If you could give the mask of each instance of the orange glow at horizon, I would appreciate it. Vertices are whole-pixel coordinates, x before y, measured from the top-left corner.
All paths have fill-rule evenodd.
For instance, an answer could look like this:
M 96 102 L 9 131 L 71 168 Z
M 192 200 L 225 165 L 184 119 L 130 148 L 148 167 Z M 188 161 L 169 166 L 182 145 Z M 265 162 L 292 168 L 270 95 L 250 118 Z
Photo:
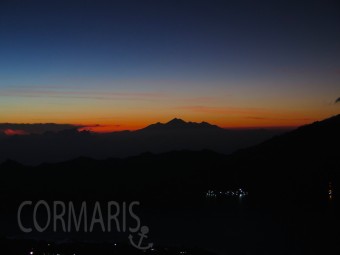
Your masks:
M 223 102 L 223 97 L 205 103 L 201 102 L 202 98 L 196 99 L 191 105 L 188 95 L 183 96 L 182 100 L 175 96 L 156 101 L 96 100 L 74 100 L 55 98 L 46 98 L 38 100 L 31 98 L 24 98 L 27 104 L 23 105 L 20 100 L 11 100 L 0 102 L 4 106 L 0 110 L 0 123 L 45 123 L 68 124 L 79 126 L 81 130 L 89 130 L 93 132 L 103 133 L 126 130 L 137 130 L 158 122 L 166 123 L 174 118 L 179 118 L 187 122 L 207 122 L 222 128 L 237 129 L 266 128 L 292 128 L 307 124 L 330 117 L 338 113 L 338 108 L 333 105 L 326 105 L 322 107 L 300 100 L 287 105 L 281 103 L 261 100 L 252 98 L 245 102 L 240 99 L 235 102 Z
M 93 132 L 102 133 L 129 130 L 131 131 L 141 129 L 158 122 L 165 123 L 174 118 L 180 118 L 187 122 L 197 122 L 199 123 L 204 121 L 222 128 L 231 129 L 273 128 L 292 128 L 307 124 L 333 116 L 320 113 L 316 114 L 308 114 L 293 112 L 264 112 L 256 115 L 251 110 L 248 115 L 247 111 L 236 113 L 225 113 L 196 112 L 182 110 L 178 113 L 166 112 L 162 114 L 160 112 L 153 114 L 150 112 L 144 114 L 140 113 L 137 115 L 120 115 L 110 118 L 99 118 L 92 114 L 83 118 L 79 113 L 77 118 L 72 118 L 73 114 L 66 114 L 61 118 L 54 117 L 50 118 L 40 118 L 36 121 L 29 121 L 29 116 L 25 116 L 24 121 L 17 121 L 19 116 L 6 121 L 9 123 L 44 123 L 69 124 L 81 127 L 77 130 L 88 130 Z M 20 134 L 20 132 L 11 129 L 8 134 Z
M 1 91 L 0 99 L 0 123 L 50 123 L 79 125 L 81 129 L 101 133 L 116 131 L 141 129 L 151 124 L 159 122 L 165 123 L 174 118 L 179 118 L 189 122 L 200 122 L 204 121 L 221 127 L 235 129 L 296 127 L 331 117 L 339 112 L 339 104 L 335 105 L 333 101 L 327 101 L 335 95 L 336 91 L 327 91 L 308 94 L 297 86 L 293 91 L 277 85 L 272 87 L 251 81 L 254 86 L 243 85 L 236 83 L 231 83 L 225 88 L 217 83 L 212 83 L 210 88 L 203 82 L 192 83 L 188 82 L 147 81 L 138 79 L 138 83 L 141 87 L 137 89 L 137 84 L 132 81 L 124 83 L 125 88 L 117 88 L 100 86 L 95 89 L 88 88 L 76 89 L 76 86 L 40 89 L 34 86 L 25 88 L 11 88 Z
M 226 129 L 256 129 L 265 128 L 269 129 L 284 128 L 294 128 L 311 123 L 319 119 L 273 119 L 269 118 L 267 119 L 263 118 L 263 119 L 252 118 L 241 120 L 236 118 L 232 121 L 214 118 L 198 119 L 188 118 L 182 117 L 182 119 L 187 122 L 197 122 L 199 123 L 204 121 L 209 123 L 220 127 Z M 93 132 L 100 133 L 106 133 L 120 131 L 133 131 L 147 127 L 147 126 L 158 122 L 165 123 L 176 117 L 177 118 L 181 118 L 177 116 L 175 116 L 168 118 L 164 118 L 164 120 L 155 121 L 155 120 L 148 121 L 148 120 L 141 121 L 136 122 L 130 121 L 125 124 L 116 124 L 108 122 L 104 124 L 91 125 L 81 124 L 76 125 L 83 126 L 77 130 L 81 131 L 86 130 Z
M 120 131 L 132 131 L 144 128 L 150 125 L 158 122 L 162 123 L 166 123 L 175 118 L 179 118 L 187 122 L 195 122 L 199 123 L 204 121 L 225 129 L 261 129 L 259 128 L 275 129 L 282 128 L 287 129 L 291 129 L 330 117 L 329 115 L 323 116 L 317 116 L 313 118 L 302 118 L 303 114 L 291 113 L 269 113 L 256 116 L 248 116 L 248 114 L 232 114 L 228 115 L 224 114 L 212 114 L 197 112 L 192 113 L 183 111 L 182 114 L 172 114 L 168 113 L 163 115 L 157 114 L 153 115 L 149 113 L 145 115 L 131 116 L 122 116 L 114 118 L 104 119 L 96 123 L 95 120 L 101 120 L 99 119 L 88 117 L 89 118 L 80 119 L 76 122 L 72 121 L 69 117 L 64 119 L 58 119 L 57 121 L 41 119 L 37 122 L 30 122 L 26 121 L 25 123 L 43 123 L 70 124 L 80 128 L 77 130 L 82 131 L 86 130 L 97 133 L 106 133 Z M 2 131 L 7 135 L 24 135 L 28 133 L 20 130 L 8 130 Z M 17 122 L 12 120 L 12 123 L 24 123 L 22 122 Z

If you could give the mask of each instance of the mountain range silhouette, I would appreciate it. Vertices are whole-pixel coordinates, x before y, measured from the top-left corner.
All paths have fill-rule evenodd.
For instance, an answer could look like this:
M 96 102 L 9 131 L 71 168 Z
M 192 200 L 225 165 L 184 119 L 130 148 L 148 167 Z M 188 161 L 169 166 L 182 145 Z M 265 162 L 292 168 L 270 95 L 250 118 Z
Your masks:
M 47 131 L 41 134 L 37 134 L 6 136 L 0 139 L 0 162 L 10 159 L 26 164 L 40 164 L 46 162 L 59 162 L 83 156 L 98 159 L 103 159 L 111 157 L 125 157 L 137 155 L 144 152 L 161 153 L 176 150 L 195 150 L 197 151 L 205 149 L 212 150 L 221 153 L 228 154 L 239 149 L 254 145 L 283 132 L 283 130 L 263 129 L 236 130 L 224 129 L 206 122 L 197 123 L 193 122 L 187 122 L 176 118 L 166 123 L 158 123 L 150 125 L 142 129 L 134 131 L 123 131 L 108 133 L 95 133 L 87 131 L 78 131 L 75 127 L 57 131 Z
M 159 131 L 164 130 L 169 131 L 169 129 L 216 129 L 214 130 L 221 129 L 218 126 L 210 124 L 206 122 L 197 123 L 195 122 L 186 122 L 181 119 L 175 118 L 170 121 L 164 124 L 159 122 L 155 124 L 152 124 L 141 130 L 144 130 L 142 131 L 149 130 L 147 131 L 152 130 L 152 131 L 157 130 Z
M 3 224 L 0 230 L 0 235 L 7 236 L 17 227 L 16 216 L 17 208 L 22 201 L 72 201 L 76 203 L 100 201 L 103 205 L 108 201 L 139 201 L 147 211 L 152 212 L 152 218 L 164 217 L 162 210 L 168 215 L 177 210 L 181 213 L 174 214 L 175 235 L 184 223 L 176 218 L 190 210 L 194 219 L 196 213 L 203 210 L 205 218 L 211 213 L 217 217 L 215 224 L 219 224 L 219 217 L 240 217 L 252 226 L 241 225 L 239 220 L 235 229 L 247 231 L 255 226 L 254 233 L 258 233 L 258 228 L 266 227 L 267 217 L 270 228 L 261 232 L 266 237 L 257 239 L 267 241 L 274 233 L 287 236 L 287 240 L 295 245 L 297 250 L 303 250 L 302 254 L 322 254 L 325 249 L 327 254 L 339 254 L 339 248 L 337 240 L 340 223 L 337 216 L 339 212 L 337 201 L 338 194 L 336 187 L 340 186 L 340 158 L 338 154 L 340 115 L 328 119 L 298 128 L 290 132 L 276 136 L 257 145 L 237 151 L 228 155 L 209 150 L 192 151 L 188 150 L 181 150 L 158 153 L 145 152 L 136 156 L 121 158 L 110 157 L 102 160 L 86 157 L 75 157 L 71 160 L 54 163 L 45 163 L 35 166 L 26 166 L 14 160 L 7 160 L 0 165 L 0 214 Z M 33 142 L 37 146 L 45 145 L 46 141 L 55 142 L 59 140 L 62 146 L 68 140 L 68 146 L 72 148 L 74 142 L 86 146 L 91 143 L 95 146 L 98 139 L 107 139 L 107 135 L 94 135 L 85 131 L 67 130 L 58 133 L 50 132 L 43 135 L 10 137 L 6 142 L 19 140 L 22 146 L 22 139 L 29 139 L 29 146 Z M 223 191 L 239 189 L 245 190 L 250 194 L 245 198 L 208 199 L 205 194 L 209 190 Z M 119 136 L 137 134 L 151 131 L 147 129 L 136 132 L 119 132 Z M 169 125 L 183 126 L 188 124 L 176 120 Z M 329 197 L 330 182 L 333 188 L 331 201 Z M 166 124 L 156 125 L 157 129 L 163 130 Z M 26 147 L 25 150 L 36 152 L 35 147 Z M 309 253 L 312 239 L 314 253 Z M 48 153 L 54 152 L 52 143 Z M 217 235 L 226 233 L 219 229 Z M 206 222 L 201 217 L 197 222 Z M 197 228 L 191 230 L 196 233 Z M 284 223 L 278 225 L 277 221 Z M 126 141 L 125 137 L 120 141 Z M 271 226 L 271 222 L 277 225 Z
M 8 194 L 26 195 L 31 194 L 43 194 L 47 195 L 66 194 L 70 195 L 89 194 L 94 197 L 96 193 L 102 198 L 114 194 L 119 197 L 133 197 L 138 196 L 152 200 L 162 197 L 171 199 L 175 197 L 176 201 L 199 198 L 208 189 L 223 189 L 239 187 L 244 187 L 256 198 L 258 203 L 262 200 L 266 202 L 270 199 L 281 204 L 298 202 L 300 203 L 327 197 L 327 188 L 330 181 L 338 185 L 340 178 L 340 160 L 337 147 L 340 142 L 340 115 L 308 125 L 272 138 L 258 145 L 227 155 L 208 150 L 193 151 L 183 150 L 173 151 L 159 154 L 145 153 L 136 156 L 124 158 L 108 158 L 104 160 L 99 160 L 87 157 L 75 157 L 71 160 L 52 164 L 45 163 L 35 167 L 22 165 L 15 161 L 9 159 L 0 166 L 2 176 L 0 185 L 5 190 L 12 190 Z M 95 142 L 90 133 L 71 130 L 34 137 L 35 141 L 50 136 L 52 142 L 57 138 L 66 137 L 70 144 L 77 142 Z M 178 120 L 165 124 L 155 124 L 161 129 L 169 125 L 183 126 L 188 124 Z M 13 139 L 32 138 L 31 137 L 14 137 L 6 142 Z

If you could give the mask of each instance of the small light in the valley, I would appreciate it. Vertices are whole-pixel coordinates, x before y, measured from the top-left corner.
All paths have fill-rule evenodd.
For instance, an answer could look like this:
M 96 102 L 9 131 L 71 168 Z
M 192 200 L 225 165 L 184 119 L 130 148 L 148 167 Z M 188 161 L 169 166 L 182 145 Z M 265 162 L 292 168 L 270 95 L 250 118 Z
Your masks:
M 332 199 L 333 191 L 332 184 L 333 183 L 329 182 L 329 187 L 328 191 L 329 199 Z

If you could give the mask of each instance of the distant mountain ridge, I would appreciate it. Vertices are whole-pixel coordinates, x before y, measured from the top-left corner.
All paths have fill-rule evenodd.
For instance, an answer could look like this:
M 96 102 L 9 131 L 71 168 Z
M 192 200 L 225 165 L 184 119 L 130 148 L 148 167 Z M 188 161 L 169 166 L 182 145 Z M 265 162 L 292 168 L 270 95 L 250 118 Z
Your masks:
M 162 123 L 158 122 L 159 123 L 152 124 L 140 130 L 160 130 L 179 129 L 222 129 L 216 125 L 213 125 L 203 121 L 204 122 L 199 123 L 195 122 L 187 122 L 181 119 L 175 118 L 170 121 L 166 123 Z
M 67 124 L 45 123 L 34 123 L 30 124 L 26 123 L 0 123 L 0 136 L 3 136 L 7 134 L 42 134 L 45 132 L 60 132 L 60 131 L 68 129 L 80 128 L 83 126 Z
M 70 128 L 56 132 L 45 132 L 41 134 L 21 135 L 8 136 L 4 138 L 0 139 L 0 162 L 10 159 L 26 164 L 39 164 L 45 162 L 59 162 L 83 156 L 98 159 L 103 159 L 113 157 L 127 157 L 141 154 L 145 152 L 160 153 L 176 150 L 188 150 L 197 151 L 206 149 L 215 151 L 220 153 L 229 154 L 239 149 L 248 147 L 264 141 L 282 132 L 281 130 L 263 130 L 258 129 L 248 130 L 232 130 L 224 129 L 206 122 L 197 123 L 195 122 L 187 122 L 181 119 L 175 118 L 166 123 L 156 123 L 139 130 L 133 131 L 120 131 L 109 133 L 95 133 L 87 131 L 78 131 L 76 127 Z
M 6 161 L 0 168 L 9 177 L 2 180 L 2 186 L 6 186 L 9 179 L 17 180 L 21 186 L 31 188 L 30 184 L 38 181 L 49 180 L 59 180 L 55 185 L 63 184 L 62 189 L 74 190 L 73 184 L 77 182 L 79 170 L 83 172 L 82 183 L 78 185 L 85 190 L 93 183 L 97 183 L 92 192 L 96 192 L 100 195 L 123 191 L 132 195 L 143 194 L 147 197 L 176 193 L 178 196 L 198 194 L 209 188 L 222 189 L 229 187 L 244 187 L 255 198 L 257 203 L 272 204 L 296 203 L 302 204 L 308 201 L 327 201 L 329 183 L 331 182 L 336 186 L 340 185 L 340 159 L 337 147 L 340 142 L 340 114 L 328 119 L 310 124 L 284 134 L 278 135 L 259 144 L 236 152 L 227 156 L 210 150 L 191 151 L 181 150 L 158 154 L 150 153 L 143 153 L 138 156 L 123 158 L 112 158 L 112 141 L 122 141 L 129 146 L 139 145 L 146 139 L 148 149 L 154 138 L 155 142 L 152 146 L 162 145 L 165 140 L 170 144 L 171 135 L 163 140 L 157 135 L 141 134 L 137 132 L 131 132 L 124 138 L 114 138 L 107 143 L 111 156 L 103 160 L 98 160 L 91 158 L 73 156 L 68 158 L 73 160 L 49 164 L 43 164 L 35 168 L 25 167 L 13 161 Z M 80 142 L 82 147 L 86 148 L 91 144 L 95 150 L 99 149 L 97 137 L 89 133 L 77 133 L 76 137 L 67 135 L 63 137 L 56 136 L 63 147 L 67 142 L 68 148 Z M 18 174 L 10 169 L 27 169 L 19 173 L 26 178 L 17 179 Z M 50 188 L 52 193 L 59 189 L 48 182 L 46 189 Z M 39 145 L 39 137 L 46 141 L 44 136 L 35 136 L 33 140 Z M 45 149 L 48 153 L 60 151 L 43 147 L 39 149 Z M 29 169 L 37 169 L 33 176 Z M 102 187 L 109 187 L 113 190 L 102 190 Z M 102 140 L 99 139 L 99 145 L 103 146 Z M 52 134 L 52 140 L 46 140 L 56 142 Z M 40 186 L 36 185 L 38 194 Z M 68 154 L 74 150 L 67 150 Z M 111 185 L 113 180 L 116 185 Z M 217 138 L 222 139 L 219 134 Z

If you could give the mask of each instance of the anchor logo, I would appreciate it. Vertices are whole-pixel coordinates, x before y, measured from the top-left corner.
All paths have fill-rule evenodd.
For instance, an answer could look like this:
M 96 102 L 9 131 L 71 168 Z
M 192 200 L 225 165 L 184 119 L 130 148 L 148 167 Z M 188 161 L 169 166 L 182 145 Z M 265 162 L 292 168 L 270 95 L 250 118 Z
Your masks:
M 148 236 L 147 235 L 149 231 L 149 228 L 146 226 L 142 226 L 140 230 L 142 232 L 137 234 L 141 237 L 136 245 L 133 240 L 133 237 L 130 233 L 129 238 L 130 242 L 132 246 L 136 248 L 141 250 L 145 250 L 149 249 L 153 247 L 153 243 L 150 243 L 146 246 L 141 246 L 144 239 L 147 239 Z

